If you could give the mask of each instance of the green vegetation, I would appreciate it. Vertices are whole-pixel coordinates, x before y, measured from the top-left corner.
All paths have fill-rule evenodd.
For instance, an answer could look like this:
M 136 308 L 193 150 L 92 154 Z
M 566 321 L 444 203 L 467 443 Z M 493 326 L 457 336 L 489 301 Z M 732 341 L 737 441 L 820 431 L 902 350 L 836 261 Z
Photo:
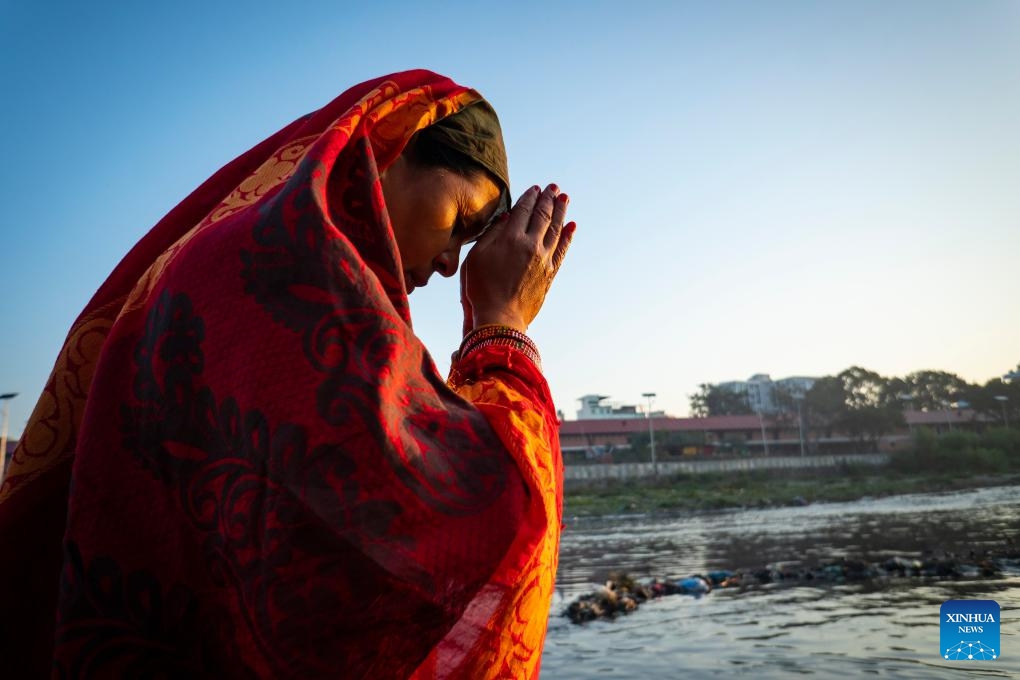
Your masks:
M 929 429 L 916 432 L 913 449 L 894 454 L 888 466 L 851 465 L 834 468 L 668 476 L 654 480 L 608 481 L 600 487 L 568 490 L 565 495 L 565 516 L 594 516 L 625 513 L 673 513 L 686 511 L 794 505 L 817 502 L 835 502 L 910 493 L 935 492 L 1020 483 L 1020 430 L 996 428 L 980 434 L 957 432 L 937 438 Z
M 836 431 L 846 433 L 862 445 L 874 445 L 882 435 L 905 427 L 903 411 L 940 411 L 950 408 L 969 409 L 987 423 L 1020 423 L 1020 380 L 1006 382 L 996 377 L 982 385 L 969 383 L 953 373 L 931 370 L 916 371 L 903 377 L 887 377 L 862 367 L 852 366 L 836 375 L 820 377 L 804 394 L 794 394 L 778 387 L 774 391 L 775 410 L 765 414 L 774 427 L 795 427 L 802 418 L 809 439 Z M 691 412 L 697 416 L 741 415 L 752 413 L 746 397 L 714 384 L 704 383 L 690 398 Z
M 1020 430 L 994 427 L 980 434 L 969 432 L 954 432 L 938 437 L 932 431 L 925 429 L 915 432 L 913 448 L 892 456 L 890 464 L 891 470 L 908 474 L 949 472 L 957 475 L 961 470 L 967 473 L 1004 473 L 1010 471 L 1020 471 Z

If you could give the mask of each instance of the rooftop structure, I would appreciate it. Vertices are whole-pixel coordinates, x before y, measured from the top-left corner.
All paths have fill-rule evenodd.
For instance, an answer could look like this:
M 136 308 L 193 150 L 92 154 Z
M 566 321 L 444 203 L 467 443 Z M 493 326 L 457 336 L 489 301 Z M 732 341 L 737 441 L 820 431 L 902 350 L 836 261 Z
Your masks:
M 580 397 L 581 407 L 577 412 L 577 420 L 606 419 L 624 419 L 645 417 L 643 413 L 638 412 L 636 405 L 614 405 L 602 403 L 610 397 L 604 395 L 591 394 Z

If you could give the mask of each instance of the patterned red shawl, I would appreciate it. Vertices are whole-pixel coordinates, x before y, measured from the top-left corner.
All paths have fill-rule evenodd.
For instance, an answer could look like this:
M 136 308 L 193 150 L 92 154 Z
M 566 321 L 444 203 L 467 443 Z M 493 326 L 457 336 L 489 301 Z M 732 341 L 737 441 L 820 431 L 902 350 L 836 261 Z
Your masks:
M 540 371 L 522 354 L 508 348 L 486 348 L 458 364 L 456 384 L 443 381 L 411 327 L 398 255 L 378 179 L 414 132 L 478 99 L 478 94 L 434 73 L 414 70 L 363 83 L 276 134 L 221 169 L 155 226 L 118 266 L 75 322 L 0 488 L 0 602 L 0 653 L 7 676 L 112 677 L 534 677 L 538 671 L 558 550 L 562 474 L 552 399 Z

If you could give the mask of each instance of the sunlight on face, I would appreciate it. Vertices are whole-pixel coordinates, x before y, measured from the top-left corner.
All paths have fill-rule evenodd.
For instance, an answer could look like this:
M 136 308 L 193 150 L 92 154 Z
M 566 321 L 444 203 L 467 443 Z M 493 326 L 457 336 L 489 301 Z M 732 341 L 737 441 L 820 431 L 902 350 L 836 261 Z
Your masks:
M 483 171 L 468 178 L 445 168 L 416 166 L 401 155 L 381 176 L 383 193 L 400 256 L 407 294 L 426 284 L 434 271 L 448 278 L 457 272 L 461 247 L 477 238 L 494 215 L 500 201 L 500 187 Z

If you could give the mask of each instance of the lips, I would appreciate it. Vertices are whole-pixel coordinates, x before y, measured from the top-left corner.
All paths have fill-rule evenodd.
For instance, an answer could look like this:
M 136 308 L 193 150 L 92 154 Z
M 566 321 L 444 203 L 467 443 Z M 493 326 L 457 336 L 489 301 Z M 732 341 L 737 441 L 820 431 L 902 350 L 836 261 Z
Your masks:
M 410 294 L 415 289 L 419 287 L 423 287 L 427 284 L 421 282 L 414 276 L 408 272 L 404 272 L 405 282 L 405 290 L 406 294 Z

